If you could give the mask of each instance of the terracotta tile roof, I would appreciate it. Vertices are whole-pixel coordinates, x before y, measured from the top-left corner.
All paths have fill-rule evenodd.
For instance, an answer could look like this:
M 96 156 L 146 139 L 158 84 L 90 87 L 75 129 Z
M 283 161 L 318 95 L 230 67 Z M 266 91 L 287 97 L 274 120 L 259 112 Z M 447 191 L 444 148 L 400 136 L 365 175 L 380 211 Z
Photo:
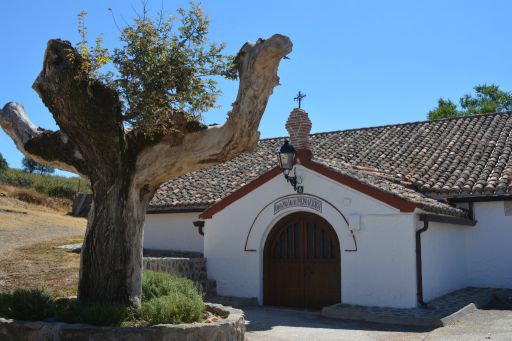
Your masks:
M 212 166 L 189 173 L 165 183 L 158 189 L 150 203 L 148 211 L 179 207 L 187 207 L 206 208 L 219 201 L 226 196 L 267 172 L 276 167 L 277 163 L 275 149 L 283 144 L 284 138 L 261 140 L 255 150 L 250 153 L 245 153 L 228 162 Z
M 512 112 L 432 121 L 426 121 L 323 133 L 311 134 L 314 161 L 352 176 L 361 181 L 407 199 L 412 202 L 420 202 L 435 212 L 458 215 L 449 206 L 428 197 L 441 198 L 446 197 L 512 195 Z M 274 150 L 283 144 L 284 138 L 262 139 L 253 152 L 244 154 L 226 163 L 202 169 L 172 180 L 161 186 L 150 203 L 150 210 L 177 207 L 191 207 L 206 208 L 278 165 Z
M 426 211 L 435 213 L 460 217 L 467 217 L 467 212 L 453 207 L 445 203 L 428 197 L 416 191 L 381 177 L 373 175 L 372 173 L 365 171 L 348 168 L 331 162 L 315 161 L 340 174 L 347 176 L 356 180 L 361 183 L 365 184 L 380 190 L 381 191 L 393 195 L 406 201 L 417 205 Z

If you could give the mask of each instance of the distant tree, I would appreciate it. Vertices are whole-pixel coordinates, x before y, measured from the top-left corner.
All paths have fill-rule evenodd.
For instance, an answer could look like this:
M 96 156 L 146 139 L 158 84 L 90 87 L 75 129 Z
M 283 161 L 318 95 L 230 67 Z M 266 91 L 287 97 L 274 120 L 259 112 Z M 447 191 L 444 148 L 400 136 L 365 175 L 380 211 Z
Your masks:
M 2 172 L 8 169 L 9 168 L 8 165 L 7 161 L 5 159 L 1 153 L 0 154 L 0 172 Z
M 467 94 L 460 99 L 461 108 L 469 115 L 474 115 L 497 112 L 512 111 L 512 92 L 506 92 L 499 89 L 499 86 L 493 84 L 488 86 L 484 84 L 473 87 L 476 93 L 475 96 Z
M 431 120 L 456 117 L 461 115 L 457 109 L 457 105 L 450 100 L 446 100 L 442 98 L 441 97 L 438 101 L 438 106 L 434 109 L 428 113 L 428 119 Z
M 482 85 L 474 86 L 475 94 L 466 94 L 459 99 L 460 109 L 451 100 L 439 99 L 438 102 L 438 106 L 428 113 L 428 119 L 431 120 L 472 115 L 478 115 L 488 113 L 512 111 L 512 92 L 502 91 L 499 86 L 493 84 L 489 85 L 484 84 Z
M 50 166 L 45 165 L 38 163 L 30 158 L 24 157 L 22 161 L 23 169 L 25 171 L 31 173 L 37 172 L 41 174 L 51 174 L 55 172 L 55 168 Z

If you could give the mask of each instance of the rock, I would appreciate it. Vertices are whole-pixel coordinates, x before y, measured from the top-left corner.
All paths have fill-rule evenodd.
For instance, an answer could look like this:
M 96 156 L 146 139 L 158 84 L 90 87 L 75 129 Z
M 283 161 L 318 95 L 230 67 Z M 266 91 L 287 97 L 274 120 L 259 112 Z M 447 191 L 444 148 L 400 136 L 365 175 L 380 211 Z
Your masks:
M 65 244 L 67 245 L 62 245 L 55 248 L 60 249 L 62 249 L 70 252 L 79 254 L 81 252 L 82 244 Z

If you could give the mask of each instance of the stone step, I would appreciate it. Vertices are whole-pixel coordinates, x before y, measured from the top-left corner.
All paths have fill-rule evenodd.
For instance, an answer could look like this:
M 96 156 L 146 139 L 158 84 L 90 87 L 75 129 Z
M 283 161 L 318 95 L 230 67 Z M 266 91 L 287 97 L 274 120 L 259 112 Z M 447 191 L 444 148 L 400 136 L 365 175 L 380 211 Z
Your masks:
M 325 307 L 322 310 L 321 315 L 327 317 L 348 320 L 356 320 L 370 322 L 403 325 L 408 325 L 435 328 L 445 326 L 452 323 L 465 315 L 474 311 L 478 308 L 487 305 L 493 297 L 499 297 L 499 294 L 507 296 L 507 291 L 487 288 L 481 288 L 467 287 L 469 288 L 460 289 L 437 298 L 427 303 L 427 307 L 405 308 L 372 307 L 344 304 L 337 304 Z

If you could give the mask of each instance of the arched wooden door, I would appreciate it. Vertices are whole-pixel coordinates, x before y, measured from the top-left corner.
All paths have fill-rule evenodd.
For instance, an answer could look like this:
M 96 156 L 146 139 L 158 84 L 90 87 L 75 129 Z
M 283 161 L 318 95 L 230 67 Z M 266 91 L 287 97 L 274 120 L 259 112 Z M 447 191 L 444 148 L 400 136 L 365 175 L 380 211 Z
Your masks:
M 341 269 L 339 241 L 333 228 L 326 220 L 315 214 L 304 212 L 289 214 L 279 221 L 270 232 L 264 247 L 264 272 L 263 276 L 264 292 L 264 304 L 269 305 L 308 308 L 319 308 L 340 302 L 341 296 L 341 282 L 340 273 Z

